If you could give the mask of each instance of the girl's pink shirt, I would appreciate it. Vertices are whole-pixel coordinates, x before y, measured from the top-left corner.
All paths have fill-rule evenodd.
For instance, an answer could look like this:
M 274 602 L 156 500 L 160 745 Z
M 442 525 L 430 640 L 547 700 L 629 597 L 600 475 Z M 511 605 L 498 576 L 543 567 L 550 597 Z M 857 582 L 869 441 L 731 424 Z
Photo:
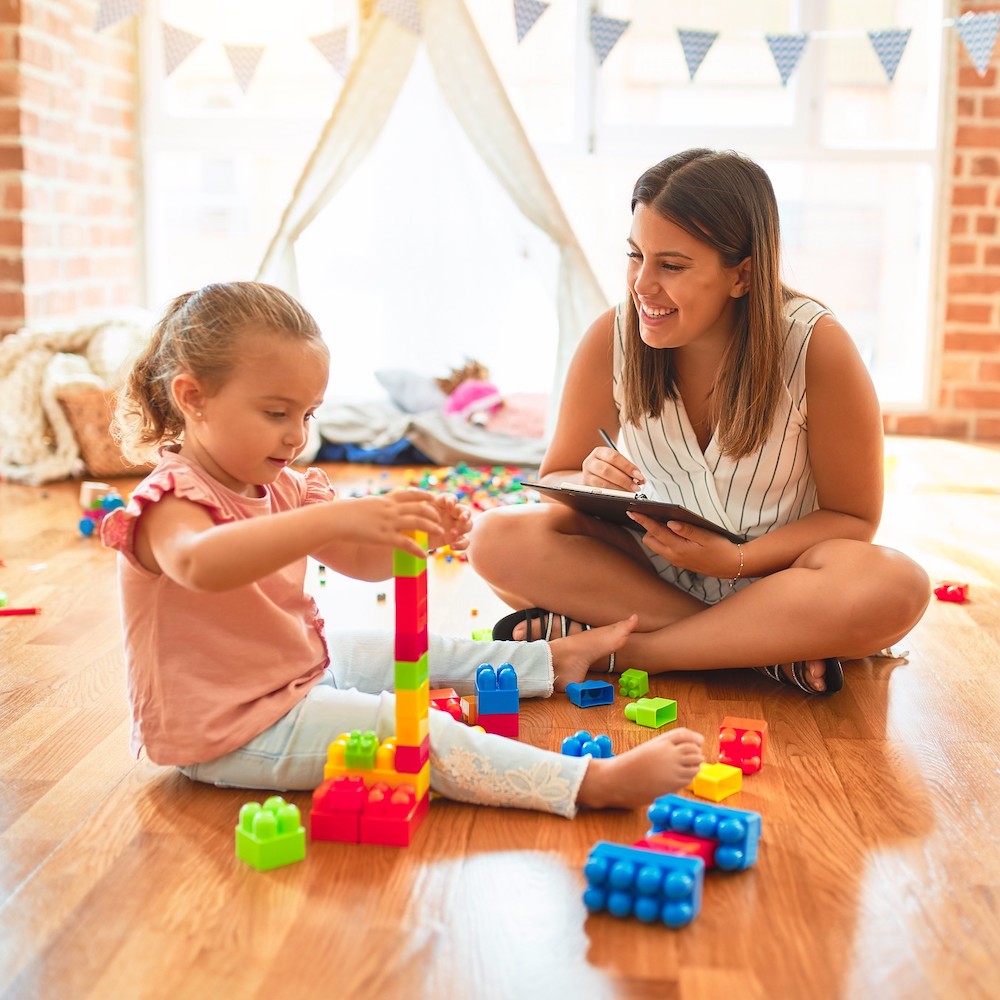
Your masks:
M 135 527 L 144 510 L 168 493 L 206 507 L 216 524 L 263 516 L 333 499 L 336 493 L 322 470 L 310 468 L 304 474 L 285 468 L 261 499 L 243 497 L 227 489 L 177 453 L 165 450 L 158 465 L 136 488 L 127 507 L 110 512 L 102 521 L 102 543 L 117 550 L 128 690 L 132 716 L 131 750 L 137 756 L 144 745 L 150 760 L 163 765 L 188 765 L 212 760 L 245 744 L 286 714 L 320 678 L 329 663 L 323 623 L 314 600 L 304 590 L 307 559 L 301 559 L 252 584 L 221 593 L 194 592 L 179 585 L 165 575 L 149 572 L 134 558 Z

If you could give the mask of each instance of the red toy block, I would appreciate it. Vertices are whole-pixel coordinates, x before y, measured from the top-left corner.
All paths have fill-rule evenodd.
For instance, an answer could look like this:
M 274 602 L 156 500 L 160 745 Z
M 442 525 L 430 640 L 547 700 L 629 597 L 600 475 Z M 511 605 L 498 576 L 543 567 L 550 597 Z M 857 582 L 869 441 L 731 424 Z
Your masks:
M 418 577 L 396 577 L 396 591 L 395 624 L 397 631 L 416 632 L 427 628 L 427 619 L 428 609 L 426 579 L 426 571 Z
M 429 749 L 430 743 L 428 734 L 418 746 L 411 746 L 400 744 L 396 745 L 394 767 L 397 772 L 403 774 L 418 774 L 423 767 L 429 760 Z
M 360 819 L 368 794 L 363 779 L 359 777 L 338 777 L 325 780 L 313 793 L 313 806 L 310 816 L 310 835 L 312 840 L 358 843 L 360 839 Z
M 413 786 L 401 785 L 394 789 L 379 782 L 369 790 L 365 810 L 361 815 L 360 842 L 366 844 L 376 844 L 388 846 L 409 846 L 413 836 L 428 811 L 429 794 L 417 799 Z
M 519 733 L 519 713 L 499 714 L 478 713 L 476 719 L 476 725 L 480 726 L 488 733 L 492 733 L 511 738 L 517 738 Z
M 766 721 L 728 716 L 721 721 L 719 736 L 719 762 L 739 768 L 745 774 L 755 773 L 762 768 L 767 740 L 768 725 Z
M 395 660 L 399 661 L 414 662 L 419 661 L 428 650 L 428 630 L 426 624 L 418 631 L 408 632 L 397 629 L 395 636 Z
M 670 831 L 649 834 L 643 839 L 636 842 L 633 846 L 641 848 L 692 857 L 699 857 L 704 860 L 706 869 L 715 868 L 715 855 L 717 843 L 711 840 Z
M 463 714 L 460 696 L 453 688 L 437 689 L 430 691 L 430 707 L 448 713 L 457 721 L 463 721 Z
M 933 592 L 936 598 L 941 601 L 955 603 L 966 603 L 968 600 L 969 584 L 950 581 L 942 581 L 935 585 Z

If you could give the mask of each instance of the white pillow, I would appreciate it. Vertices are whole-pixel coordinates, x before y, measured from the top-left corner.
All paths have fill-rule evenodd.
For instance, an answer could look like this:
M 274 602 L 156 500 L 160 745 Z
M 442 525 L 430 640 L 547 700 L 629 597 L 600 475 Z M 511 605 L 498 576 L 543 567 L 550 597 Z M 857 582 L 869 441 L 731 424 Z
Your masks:
M 431 410 L 439 410 L 443 408 L 447 397 L 437 385 L 432 377 L 401 369 L 384 369 L 375 371 L 375 378 L 386 391 L 394 404 L 401 410 L 407 413 L 419 413 Z

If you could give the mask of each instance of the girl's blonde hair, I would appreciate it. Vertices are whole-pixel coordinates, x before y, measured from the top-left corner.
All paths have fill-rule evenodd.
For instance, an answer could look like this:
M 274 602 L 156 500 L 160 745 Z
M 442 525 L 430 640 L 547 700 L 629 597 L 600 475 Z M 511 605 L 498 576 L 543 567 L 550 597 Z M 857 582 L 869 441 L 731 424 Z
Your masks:
M 213 390 L 222 385 L 238 363 L 240 336 L 246 332 L 269 332 L 312 343 L 325 355 L 327 350 L 315 319 L 295 299 L 277 287 L 255 282 L 216 283 L 174 298 L 155 327 L 149 343 L 135 361 L 119 393 L 111 431 L 126 459 L 139 465 L 152 459 L 161 445 L 178 443 L 183 439 L 184 419 L 174 400 L 171 385 L 177 374 L 189 373 Z
M 750 258 L 749 288 L 745 295 L 736 299 L 736 326 L 711 391 L 712 424 L 723 452 L 737 459 L 757 451 L 767 438 L 782 392 L 782 361 L 785 302 L 798 294 L 783 283 L 780 274 L 780 229 L 776 197 L 766 172 L 749 158 L 735 152 L 692 149 L 667 158 L 645 172 L 635 184 L 631 205 L 644 204 L 720 254 L 723 267 L 732 268 Z M 623 419 L 636 424 L 644 414 L 658 418 L 668 400 L 677 399 L 677 376 L 671 349 L 651 349 L 640 339 L 637 311 L 629 293 L 626 308 L 623 381 L 624 398 Z

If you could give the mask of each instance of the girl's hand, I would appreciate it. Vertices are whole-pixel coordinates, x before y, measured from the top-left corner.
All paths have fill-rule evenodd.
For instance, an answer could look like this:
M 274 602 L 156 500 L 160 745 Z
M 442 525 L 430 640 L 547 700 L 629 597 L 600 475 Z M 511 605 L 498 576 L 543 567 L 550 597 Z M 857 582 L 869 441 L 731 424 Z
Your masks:
M 676 567 L 723 579 L 732 579 L 738 575 L 740 564 L 740 554 L 736 544 L 712 531 L 677 521 L 670 521 L 665 524 L 631 511 L 627 515 L 646 531 L 642 540 L 650 548 L 670 561 Z
M 454 495 L 442 493 L 432 496 L 441 522 L 441 530 L 438 535 L 429 537 L 429 545 L 432 549 L 446 545 L 455 551 L 462 551 L 468 548 L 471 525 L 471 510 L 466 506 L 462 505 Z
M 645 483 L 644 474 L 623 454 L 614 449 L 602 446 L 594 449 L 584 460 L 582 467 L 583 476 L 582 481 L 583 485 L 634 492 Z
M 343 540 L 363 544 L 399 549 L 419 557 L 426 556 L 425 551 L 405 531 L 421 531 L 427 534 L 431 547 L 435 538 L 440 537 L 444 530 L 441 516 L 433 494 L 417 489 L 401 489 L 382 495 L 331 501 L 330 508 L 338 522 L 339 533 Z

